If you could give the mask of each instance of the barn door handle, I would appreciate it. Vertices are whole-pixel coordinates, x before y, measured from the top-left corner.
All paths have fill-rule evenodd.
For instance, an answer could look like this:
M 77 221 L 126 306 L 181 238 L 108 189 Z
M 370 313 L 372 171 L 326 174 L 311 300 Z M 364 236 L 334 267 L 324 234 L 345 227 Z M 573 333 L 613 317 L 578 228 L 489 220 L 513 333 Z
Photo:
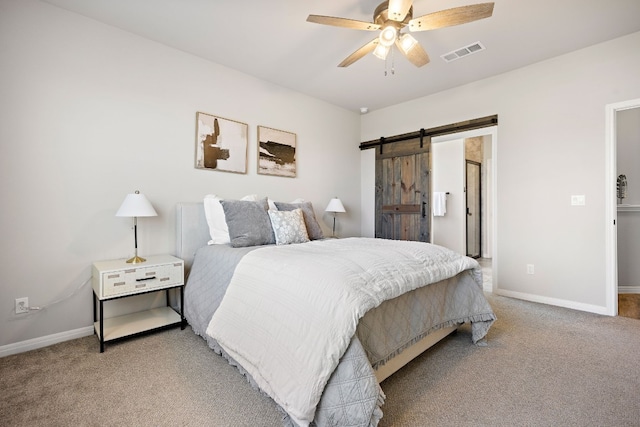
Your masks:
M 426 216 L 426 202 L 422 202 L 422 217 L 425 218 Z

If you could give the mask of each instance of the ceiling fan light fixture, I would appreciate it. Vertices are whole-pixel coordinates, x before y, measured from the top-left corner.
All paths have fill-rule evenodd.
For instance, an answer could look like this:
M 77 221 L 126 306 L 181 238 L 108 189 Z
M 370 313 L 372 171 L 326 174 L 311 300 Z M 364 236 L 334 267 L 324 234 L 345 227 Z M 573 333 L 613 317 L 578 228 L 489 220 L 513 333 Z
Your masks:
M 379 43 L 378 43 L 375 48 L 373 52 L 373 56 L 374 55 L 380 59 L 385 60 L 390 50 L 390 46 L 386 46 Z
M 379 36 L 379 40 L 381 45 L 388 47 L 394 44 L 397 38 L 398 32 L 396 27 L 392 25 L 387 25 L 381 32 Z
M 430 62 L 428 54 L 414 37 L 402 33 L 405 28 L 409 31 L 426 31 L 455 26 L 491 17 L 493 13 L 494 2 L 481 3 L 441 10 L 413 18 L 413 6 L 414 0 L 384 0 L 374 10 L 372 22 L 351 19 L 347 18 L 318 15 L 308 15 L 307 22 L 373 32 L 377 32 L 377 37 L 355 51 L 342 61 L 338 66 L 347 67 L 372 52 L 379 58 L 387 59 L 389 51 L 393 52 L 393 44 L 415 67 L 421 67 Z M 446 60 L 451 56 L 458 56 L 456 52 L 444 55 Z M 467 53 L 474 53 L 473 49 L 469 48 Z
M 417 41 L 414 37 L 409 34 L 403 34 L 399 39 L 399 45 L 401 49 L 405 54 L 409 52 L 413 47 L 417 45 Z

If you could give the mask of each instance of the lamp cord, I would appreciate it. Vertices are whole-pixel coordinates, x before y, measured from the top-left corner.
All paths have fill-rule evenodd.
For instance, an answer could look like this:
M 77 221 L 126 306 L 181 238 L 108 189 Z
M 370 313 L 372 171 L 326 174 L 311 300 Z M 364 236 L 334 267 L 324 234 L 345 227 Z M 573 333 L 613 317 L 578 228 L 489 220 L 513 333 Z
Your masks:
M 31 314 L 32 311 L 41 311 L 58 304 L 74 296 L 92 280 L 92 277 L 90 277 L 85 280 L 71 292 L 68 294 L 45 305 L 37 306 L 31 306 L 27 307 L 28 311 L 27 315 Z

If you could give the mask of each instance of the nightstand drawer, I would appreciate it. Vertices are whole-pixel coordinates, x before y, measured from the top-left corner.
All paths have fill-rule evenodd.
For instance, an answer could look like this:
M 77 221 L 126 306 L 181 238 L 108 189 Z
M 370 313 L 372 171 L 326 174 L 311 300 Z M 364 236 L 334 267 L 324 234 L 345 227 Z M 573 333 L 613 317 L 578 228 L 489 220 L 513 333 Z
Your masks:
M 172 264 L 158 265 L 150 267 L 143 267 L 133 268 L 117 272 L 113 272 L 103 273 L 102 282 L 103 283 L 102 296 L 106 297 L 133 292 L 137 292 L 170 286 L 181 282 L 182 267 L 181 263 Z
M 108 296 L 115 295 L 120 293 L 127 292 L 130 288 L 130 279 L 128 284 L 125 272 L 111 272 L 109 273 L 105 273 L 102 275 L 103 291 L 103 296 Z
M 183 283 L 184 270 L 182 261 L 175 258 L 150 257 L 150 262 L 136 266 L 119 261 L 100 262 L 94 264 L 94 290 L 99 298 L 110 298 L 150 291 L 156 289 L 161 289 Z

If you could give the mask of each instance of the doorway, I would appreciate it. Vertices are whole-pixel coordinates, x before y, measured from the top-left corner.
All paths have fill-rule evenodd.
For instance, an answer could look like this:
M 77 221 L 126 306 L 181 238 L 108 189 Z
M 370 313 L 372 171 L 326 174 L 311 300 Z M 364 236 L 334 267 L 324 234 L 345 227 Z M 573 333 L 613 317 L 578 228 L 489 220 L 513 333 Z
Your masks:
M 636 261 L 640 248 L 638 241 L 640 234 L 640 203 L 639 176 L 634 176 L 638 167 L 637 161 L 638 141 L 638 117 L 640 117 L 640 99 L 606 105 L 606 157 L 607 185 L 606 189 L 607 211 L 606 269 L 607 277 L 607 314 L 614 316 L 620 315 L 619 294 L 632 297 L 634 301 L 640 291 L 640 269 Z M 619 192 L 621 174 L 629 179 L 628 191 Z
M 637 259 L 636 249 L 625 247 L 625 252 L 619 252 L 619 234 L 635 230 L 639 227 L 629 227 L 632 221 L 637 221 L 640 214 L 640 200 L 619 200 L 617 192 L 618 178 L 620 174 L 624 174 L 625 164 L 618 165 L 618 144 L 622 142 L 618 127 L 619 115 L 627 113 L 631 110 L 640 109 L 640 99 L 606 105 L 606 189 L 605 193 L 607 210 L 605 219 L 607 224 L 606 253 L 606 275 L 607 279 L 606 292 L 606 313 L 613 316 L 618 315 L 618 304 L 619 282 L 621 278 L 626 282 L 629 275 L 627 268 L 634 268 L 635 262 L 627 263 L 625 258 L 619 258 L 623 255 L 628 256 L 628 250 L 633 251 Z M 623 244 L 634 243 L 633 239 Z M 623 271 L 619 271 L 619 267 L 623 267 Z M 626 287 L 624 283 L 622 287 Z
M 484 287 L 485 291 L 499 290 L 496 229 L 497 215 L 497 198 L 495 197 L 497 184 L 497 125 L 479 129 L 434 137 L 431 138 L 432 152 L 432 188 L 433 192 L 444 191 L 451 193 L 447 196 L 447 214 L 442 217 L 434 217 L 431 229 L 432 243 L 450 247 L 460 253 L 476 253 L 481 264 L 488 269 L 490 280 Z M 471 174 L 475 175 L 478 169 L 480 174 L 479 183 L 479 195 L 466 202 L 469 191 L 465 192 L 465 179 L 467 160 L 471 160 Z M 483 153 L 480 157 L 468 159 L 465 152 L 470 150 L 463 145 L 471 139 L 482 140 Z M 467 251 L 467 229 L 468 225 L 467 204 L 476 221 L 473 222 L 473 233 L 469 233 L 471 238 L 473 250 Z M 442 153 L 448 156 L 443 163 L 439 159 Z M 475 205 L 476 212 L 471 209 Z

